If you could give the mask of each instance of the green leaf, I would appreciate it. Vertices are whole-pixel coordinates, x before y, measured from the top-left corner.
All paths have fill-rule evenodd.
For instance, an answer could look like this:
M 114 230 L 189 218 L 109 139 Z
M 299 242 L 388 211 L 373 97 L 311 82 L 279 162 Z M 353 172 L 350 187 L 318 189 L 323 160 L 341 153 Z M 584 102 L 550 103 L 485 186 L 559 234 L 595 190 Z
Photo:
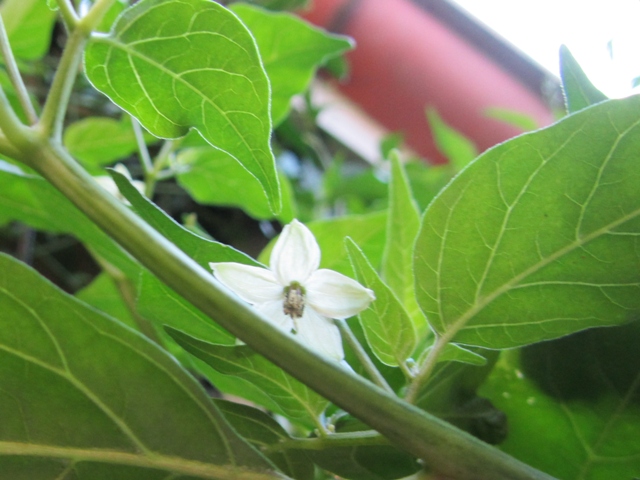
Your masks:
M 607 100 L 606 96 L 592 84 L 580 66 L 566 46 L 562 45 L 560 48 L 560 71 L 566 107 L 568 113 L 573 113 L 592 105 Z
M 241 208 L 252 217 L 260 219 L 272 219 L 274 215 L 269 206 L 268 198 L 256 178 L 234 159 L 225 153 L 207 146 L 184 149 L 177 156 L 177 177 L 179 184 L 200 204 L 234 206 Z M 277 216 L 283 223 L 289 223 L 295 216 L 291 187 L 288 180 L 284 175 L 279 175 L 283 201 L 283 208 Z
M 359 318 L 368 342 L 378 359 L 386 365 L 395 366 L 402 364 L 410 357 L 416 345 L 416 334 L 414 326 L 409 316 L 390 288 L 383 282 L 357 245 L 351 239 L 346 238 L 346 247 L 350 257 L 357 280 L 375 292 L 376 298 L 369 308 L 361 312 Z
M 76 298 L 92 306 L 132 328 L 137 329 L 137 325 L 130 312 L 112 278 L 105 273 L 101 273 L 87 286 L 75 294 Z
M 214 402 L 237 432 L 259 450 L 264 451 L 269 447 L 292 439 L 284 429 L 273 417 L 261 410 L 242 404 L 221 400 L 215 400 Z M 314 480 L 314 464 L 301 450 L 284 450 L 265 453 L 268 457 L 278 468 L 289 476 L 298 480 Z
M 426 164 L 425 161 L 413 161 L 404 165 L 411 187 L 412 192 L 421 212 L 424 211 L 437 195 L 449 182 L 453 176 L 453 172 L 449 165 L 439 165 L 435 166 Z
M 640 358 L 637 351 L 640 341 L 640 322 L 619 327 L 590 330 L 554 341 L 533 345 L 524 349 L 518 358 L 517 352 L 511 352 L 502 359 L 480 392 L 488 397 L 509 416 L 509 435 L 501 447 L 506 452 L 558 478 L 578 478 L 586 480 L 632 479 L 640 477 Z
M 110 34 L 94 36 L 85 52 L 85 67 L 88 78 L 95 87 L 136 118 L 154 135 L 165 138 L 176 138 L 185 135 L 192 128 L 196 128 L 210 144 L 232 156 L 257 178 L 264 189 L 274 212 L 280 210 L 280 194 L 274 159 L 270 147 L 269 83 L 251 34 L 235 15 L 218 4 L 207 0 L 143 0 L 125 11 L 118 19 Z
M 416 401 L 417 406 L 491 444 L 499 444 L 504 441 L 508 434 L 509 428 L 507 416 L 489 400 L 478 395 L 478 389 L 487 379 L 500 355 L 500 351 L 490 350 L 483 350 L 484 358 L 474 352 L 468 351 L 469 354 L 474 354 L 483 359 L 483 364 L 464 363 L 454 360 L 455 353 L 450 354 L 452 361 L 439 363 L 426 384 L 420 389 L 420 393 Z M 443 355 L 448 355 L 449 350 Z
M 487 362 L 486 358 L 478 354 L 453 343 L 448 343 L 440 353 L 437 359 L 438 362 L 448 362 L 452 361 L 481 366 L 486 364 Z M 432 347 L 428 347 L 422 354 L 422 358 L 426 358 Z
M 409 478 L 420 469 L 420 464 L 407 453 L 390 445 L 369 445 L 367 446 L 331 447 L 321 450 L 308 451 L 308 456 L 322 468 L 334 473 L 341 478 L 347 478 L 351 480 L 391 480 L 405 477 Z
M 640 180 L 640 96 L 622 100 L 608 101 L 568 117 L 549 128 L 513 139 L 487 152 L 458 175 L 434 201 L 425 214 L 416 246 L 415 267 L 418 302 L 438 335 L 458 343 L 495 348 L 507 348 L 558 337 L 586 328 L 624 323 L 640 314 L 640 256 L 636 245 L 640 230 L 640 198 L 637 187 Z
M 56 17 L 56 12 L 52 11 L 43 0 L 3 0 L 0 11 L 14 56 L 18 59 L 25 60 L 36 60 L 41 58 L 48 52 L 52 36 L 52 32 Z
M 209 270 L 209 262 L 234 262 L 257 266 L 261 265 L 247 255 L 227 245 L 200 236 L 179 224 L 152 202 L 138 191 L 124 175 L 113 169 L 108 169 L 123 196 L 127 199 L 138 214 L 150 225 L 172 242 L 204 268 Z
M 269 478 L 271 465 L 235 433 L 198 384 L 168 355 L 141 336 L 59 290 L 30 269 L 7 256 L 0 255 L 0 376 L 1 385 L 0 406 L 4 419 L 0 433 L 0 470 L 5 478 L 32 478 L 34 472 L 42 479 L 47 471 L 61 479 L 73 471 L 77 479 L 116 478 L 160 479 L 169 476 L 209 479 L 234 478 L 242 472 L 249 473 L 247 479 Z
M 138 285 L 138 297 L 136 303 L 137 310 L 143 317 L 147 318 L 160 328 L 164 325 L 168 325 L 195 337 L 214 344 L 223 345 L 235 345 L 235 337 L 223 328 L 181 296 L 168 287 L 154 275 L 145 270 L 141 273 Z
M 449 161 L 457 171 L 463 168 L 477 156 L 477 150 L 474 144 L 459 132 L 447 124 L 440 116 L 435 108 L 428 108 L 426 114 L 431 128 L 435 143 L 438 149 Z
M 130 121 L 123 120 L 119 121 L 111 118 L 101 117 L 89 117 L 69 125 L 64 131 L 64 144 L 69 153 L 89 168 L 106 165 L 127 157 L 138 150 L 136 140 Z M 155 137 L 147 136 L 146 141 L 150 143 L 154 143 Z
M 250 382 L 261 390 L 271 400 L 271 404 L 265 406 L 295 422 L 314 426 L 327 406 L 329 402 L 264 358 L 246 346 L 229 347 L 214 345 L 196 339 L 170 327 L 166 327 L 166 331 L 180 346 L 218 371 L 226 375 L 236 377 Z
M 272 85 L 272 117 L 274 125 L 278 125 L 288 114 L 291 97 L 304 91 L 308 88 L 317 68 L 329 60 L 353 48 L 353 42 L 347 37 L 332 34 L 313 26 L 299 18 L 289 14 L 268 12 L 245 4 L 234 4 L 231 8 L 249 28 L 256 39 L 264 65 Z
M 486 109 L 484 113 L 486 117 L 498 120 L 520 129 L 524 132 L 531 131 L 538 128 L 537 120 L 531 116 L 531 115 L 508 109 L 495 107 L 491 107 Z
M 382 277 L 409 314 L 418 332 L 424 333 L 427 328 L 427 323 L 417 303 L 415 296 L 413 265 L 413 248 L 420 226 L 420 213 L 414 200 L 406 174 L 400 162 L 397 152 L 393 152 L 390 159 L 392 173 L 389 185 L 389 213 L 387 223 L 387 235 L 381 270 Z

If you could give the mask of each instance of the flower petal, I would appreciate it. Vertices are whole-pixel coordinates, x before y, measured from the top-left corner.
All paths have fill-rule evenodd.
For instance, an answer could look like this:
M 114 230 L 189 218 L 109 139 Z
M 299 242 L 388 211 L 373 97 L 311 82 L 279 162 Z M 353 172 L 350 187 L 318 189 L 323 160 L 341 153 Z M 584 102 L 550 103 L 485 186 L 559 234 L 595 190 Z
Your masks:
M 297 220 L 293 220 L 289 225 L 285 226 L 273 249 L 270 259 L 270 268 L 282 285 L 286 286 L 295 281 L 303 284 L 319 266 L 321 253 L 315 238 L 309 229 Z
M 344 359 L 344 354 L 340 332 L 338 328 L 331 319 L 322 316 L 311 308 L 306 307 L 303 316 L 297 320 L 298 329 L 296 334 L 300 340 L 308 345 L 313 349 L 330 358 L 340 361 Z
M 315 272 L 304 285 L 306 292 L 306 303 L 322 315 L 332 318 L 342 319 L 350 317 L 367 308 L 371 301 L 375 300 L 374 292 L 352 279 L 332 270 L 322 269 Z
M 216 278 L 245 301 L 252 304 L 261 303 L 277 300 L 282 304 L 283 292 L 283 286 L 278 283 L 272 272 L 264 268 L 255 267 L 232 262 L 209 263 Z
M 272 324 L 286 332 L 289 333 L 293 330 L 294 326 L 293 319 L 289 316 L 284 314 L 282 300 L 276 300 L 256 305 L 254 309 L 269 319 Z

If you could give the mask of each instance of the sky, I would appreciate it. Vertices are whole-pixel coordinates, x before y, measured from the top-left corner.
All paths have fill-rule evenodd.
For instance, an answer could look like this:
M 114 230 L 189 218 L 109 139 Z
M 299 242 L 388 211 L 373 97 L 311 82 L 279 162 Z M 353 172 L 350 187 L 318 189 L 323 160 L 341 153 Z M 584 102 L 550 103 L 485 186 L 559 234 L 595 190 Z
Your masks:
M 452 0 L 535 60 L 552 73 L 559 75 L 558 53 L 561 43 L 567 46 L 595 85 L 610 97 L 623 97 L 633 93 L 638 93 L 639 89 L 632 90 L 631 80 L 640 76 L 640 0 Z

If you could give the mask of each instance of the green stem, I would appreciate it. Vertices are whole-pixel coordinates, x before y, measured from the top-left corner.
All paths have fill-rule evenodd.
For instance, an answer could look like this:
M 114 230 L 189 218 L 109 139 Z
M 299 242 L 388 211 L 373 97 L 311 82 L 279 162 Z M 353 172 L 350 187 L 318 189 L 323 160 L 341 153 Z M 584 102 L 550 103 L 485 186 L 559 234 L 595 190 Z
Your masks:
M 68 38 L 50 90 L 46 100 L 38 126 L 39 133 L 44 137 L 50 137 L 59 142 L 61 141 L 63 124 L 68 104 L 87 40 L 106 12 L 111 6 L 115 0 L 97 0 L 89 11 L 86 16 L 76 23 L 75 29 L 71 32 Z
M 366 352 L 350 328 L 346 320 L 334 320 L 340 330 L 342 337 L 349 345 L 363 367 L 374 383 L 388 392 L 392 394 L 395 394 L 392 388 L 388 384 Z
M 72 32 L 76 27 L 79 21 L 79 18 L 70 0 L 57 0 L 57 4 L 61 15 L 66 27 L 67 27 L 67 31 Z
M 3 20 L 0 14 L 0 50 L 11 82 L 15 90 L 19 101 L 25 115 L 31 125 L 35 124 L 38 120 L 36 112 L 31 102 L 28 92 L 20 74 L 18 67 L 11 48 Z
M 13 110 L 2 88 L 0 88 L 0 129 L 4 135 L 3 140 L 9 144 L 7 150 L 1 152 L 14 159 L 28 161 L 28 151 L 32 148 L 30 139 L 32 132 L 28 127 L 24 126 Z
M 424 460 L 431 469 L 459 480 L 471 479 L 512 480 L 551 480 L 549 476 L 523 463 L 388 393 L 342 367 L 338 363 L 320 355 L 272 325 L 243 302 L 223 289 L 213 276 L 100 187 L 59 145 L 31 135 L 32 144 L 29 149 L 30 164 L 66 196 L 91 219 L 166 284 L 252 348 L 316 391 L 387 437 L 391 443 Z
M 415 376 L 415 375 L 411 370 L 406 361 L 404 361 L 399 363 L 399 367 L 403 373 L 403 374 L 408 382 L 412 382 Z
M 144 138 L 144 134 L 141 125 L 135 117 L 131 117 L 132 127 L 136 141 L 141 165 L 145 174 L 145 178 L 153 172 L 154 168 L 146 143 Z
M 294 438 L 282 441 L 262 449 L 263 452 L 268 453 L 283 451 L 291 449 L 300 450 L 323 450 L 334 447 L 346 447 L 376 445 L 389 445 L 389 441 L 384 437 L 375 431 L 362 431 L 364 432 L 335 433 L 325 437 L 309 438 L 300 439 Z
M 415 403 L 416 400 L 423 385 L 427 382 L 437 363 L 439 355 L 449 342 L 450 338 L 446 335 L 441 337 L 437 337 L 435 342 L 428 354 L 419 371 L 415 376 L 412 382 L 408 388 L 404 399 L 410 403 Z

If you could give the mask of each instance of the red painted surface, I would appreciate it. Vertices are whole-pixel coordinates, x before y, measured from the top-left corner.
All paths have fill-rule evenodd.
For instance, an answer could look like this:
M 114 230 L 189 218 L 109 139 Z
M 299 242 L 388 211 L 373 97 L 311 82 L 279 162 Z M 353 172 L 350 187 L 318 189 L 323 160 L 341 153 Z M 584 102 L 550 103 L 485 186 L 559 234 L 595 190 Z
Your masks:
M 359 104 L 374 118 L 391 130 L 404 131 L 408 145 L 435 163 L 445 161 L 433 144 L 424 112 L 426 106 L 434 106 L 445 121 L 474 141 L 481 151 L 522 132 L 516 128 L 496 120 L 488 119 L 484 113 L 488 107 L 499 107 L 527 114 L 536 120 L 541 127 L 553 122 L 553 115 L 541 99 L 481 52 L 426 12 L 408 0 L 363 0 L 352 2 L 350 14 L 344 15 L 349 0 L 314 0 L 312 7 L 302 14 L 313 23 L 331 29 L 332 25 L 340 25 L 340 32 L 353 37 L 358 45 L 348 56 L 351 67 L 351 78 L 339 87 L 346 95 Z

